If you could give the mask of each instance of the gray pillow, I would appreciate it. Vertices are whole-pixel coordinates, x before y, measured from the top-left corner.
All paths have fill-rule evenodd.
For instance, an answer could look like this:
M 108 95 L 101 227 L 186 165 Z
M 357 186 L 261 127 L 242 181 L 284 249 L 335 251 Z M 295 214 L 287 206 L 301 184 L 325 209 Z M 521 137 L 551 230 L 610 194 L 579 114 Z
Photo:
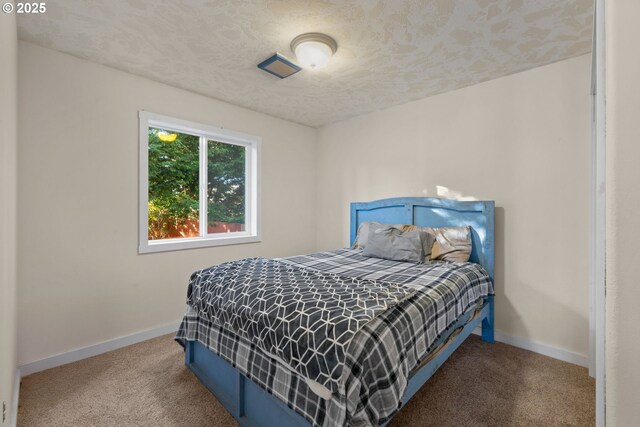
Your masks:
M 425 242 L 429 237 L 428 233 L 419 231 L 410 231 L 404 232 L 391 226 L 386 226 L 369 230 L 367 243 L 363 250 L 363 255 L 366 256 L 391 260 L 409 262 L 423 262 L 425 258 L 424 250 Z
M 365 248 L 370 230 L 375 230 L 389 226 L 394 227 L 400 229 L 402 226 L 402 224 L 384 224 L 379 222 L 373 221 L 366 221 L 362 222 L 358 228 L 357 235 L 356 239 L 352 247 L 354 249 L 358 248 L 363 249 Z

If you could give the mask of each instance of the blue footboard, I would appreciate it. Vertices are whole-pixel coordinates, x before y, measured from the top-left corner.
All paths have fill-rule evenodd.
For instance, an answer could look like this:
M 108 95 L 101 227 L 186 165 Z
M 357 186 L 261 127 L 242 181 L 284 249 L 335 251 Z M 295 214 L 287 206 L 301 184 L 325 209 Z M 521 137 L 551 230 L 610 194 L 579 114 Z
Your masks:
M 291 409 L 285 404 L 267 392 L 251 380 L 247 378 L 227 362 L 208 349 L 202 344 L 196 341 L 186 341 L 185 356 L 186 364 L 200 380 L 216 397 L 234 417 L 241 426 L 252 427 L 307 427 L 311 424 Z

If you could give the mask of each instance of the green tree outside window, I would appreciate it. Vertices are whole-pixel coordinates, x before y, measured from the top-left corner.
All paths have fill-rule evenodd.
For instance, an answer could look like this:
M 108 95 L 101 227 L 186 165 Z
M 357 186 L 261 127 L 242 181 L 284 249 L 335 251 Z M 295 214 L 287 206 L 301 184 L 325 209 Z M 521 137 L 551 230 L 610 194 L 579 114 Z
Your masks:
M 148 216 L 149 240 L 199 236 L 199 137 L 192 135 L 150 127 L 148 137 L 148 171 L 149 181 Z M 245 147 L 213 141 L 207 141 L 207 208 L 208 232 L 215 232 L 223 225 L 231 231 L 244 230 L 245 212 Z

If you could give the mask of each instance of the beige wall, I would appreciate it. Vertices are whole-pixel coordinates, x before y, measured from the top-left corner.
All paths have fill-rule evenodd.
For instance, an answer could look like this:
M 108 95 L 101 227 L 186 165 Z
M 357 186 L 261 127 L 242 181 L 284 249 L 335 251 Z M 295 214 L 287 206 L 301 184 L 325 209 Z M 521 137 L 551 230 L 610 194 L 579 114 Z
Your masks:
M 16 218 L 17 158 L 17 39 L 15 15 L 0 13 L 0 20 L 0 401 L 7 403 L 8 418 L 12 419 L 16 415 L 11 413 L 13 388 L 16 369 L 16 238 L 17 222 Z M 0 418 L 2 408 L 0 403 Z
M 315 247 L 315 130 L 161 84 L 27 43 L 19 42 L 20 95 L 19 114 L 20 145 L 19 150 L 19 360 L 21 364 L 180 320 L 184 310 L 187 280 L 194 269 L 233 259 L 259 255 L 273 257 L 314 251 Z M 138 113 L 140 109 L 262 136 L 262 243 L 142 255 L 138 255 Z
M 496 330 L 586 356 L 588 351 L 588 177 L 590 56 L 586 55 L 320 128 L 318 144 L 318 249 L 326 249 L 348 244 L 350 202 L 398 196 L 461 196 L 496 200 Z
M 497 330 L 586 356 L 588 336 L 588 216 L 589 60 L 588 55 L 327 126 L 316 130 L 217 101 L 22 42 L 20 46 L 19 257 L 20 297 L 19 360 L 22 364 L 180 320 L 188 277 L 195 268 L 253 255 L 278 256 L 336 247 L 348 244 L 348 203 L 395 196 L 458 196 L 497 200 L 496 229 Z M 137 256 L 137 170 L 138 164 L 137 111 L 141 109 L 263 136 L 262 192 L 263 243 Z
M 605 1 L 606 69 L 606 155 L 607 159 L 606 192 L 607 205 L 606 219 L 606 415 L 608 427 L 621 427 L 638 425 L 640 418 L 640 367 L 637 362 L 640 351 L 640 312 L 637 307 L 640 296 L 640 266 L 637 249 L 640 240 L 640 169 L 638 164 L 640 157 L 640 52 L 638 48 L 640 3 L 636 0 Z

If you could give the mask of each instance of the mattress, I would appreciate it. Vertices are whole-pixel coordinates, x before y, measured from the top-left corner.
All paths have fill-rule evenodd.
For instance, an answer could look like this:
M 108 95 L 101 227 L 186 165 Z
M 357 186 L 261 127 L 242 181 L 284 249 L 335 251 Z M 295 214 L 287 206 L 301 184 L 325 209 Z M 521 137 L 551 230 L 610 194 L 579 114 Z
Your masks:
M 488 274 L 480 265 L 472 263 L 444 263 L 414 264 L 364 257 L 361 250 L 341 249 L 301 256 L 285 258 L 279 260 L 302 268 L 362 280 L 374 280 L 398 284 L 415 289 L 414 295 L 368 322 L 350 341 L 340 389 L 329 395 L 283 361 L 262 350 L 248 340 L 200 315 L 192 308 L 188 310 L 177 335 L 177 339 L 196 340 L 202 343 L 308 420 L 313 425 L 321 426 L 350 425 L 378 425 L 388 421 L 398 408 L 411 373 L 443 339 L 462 316 L 467 316 L 486 296 L 494 294 Z

